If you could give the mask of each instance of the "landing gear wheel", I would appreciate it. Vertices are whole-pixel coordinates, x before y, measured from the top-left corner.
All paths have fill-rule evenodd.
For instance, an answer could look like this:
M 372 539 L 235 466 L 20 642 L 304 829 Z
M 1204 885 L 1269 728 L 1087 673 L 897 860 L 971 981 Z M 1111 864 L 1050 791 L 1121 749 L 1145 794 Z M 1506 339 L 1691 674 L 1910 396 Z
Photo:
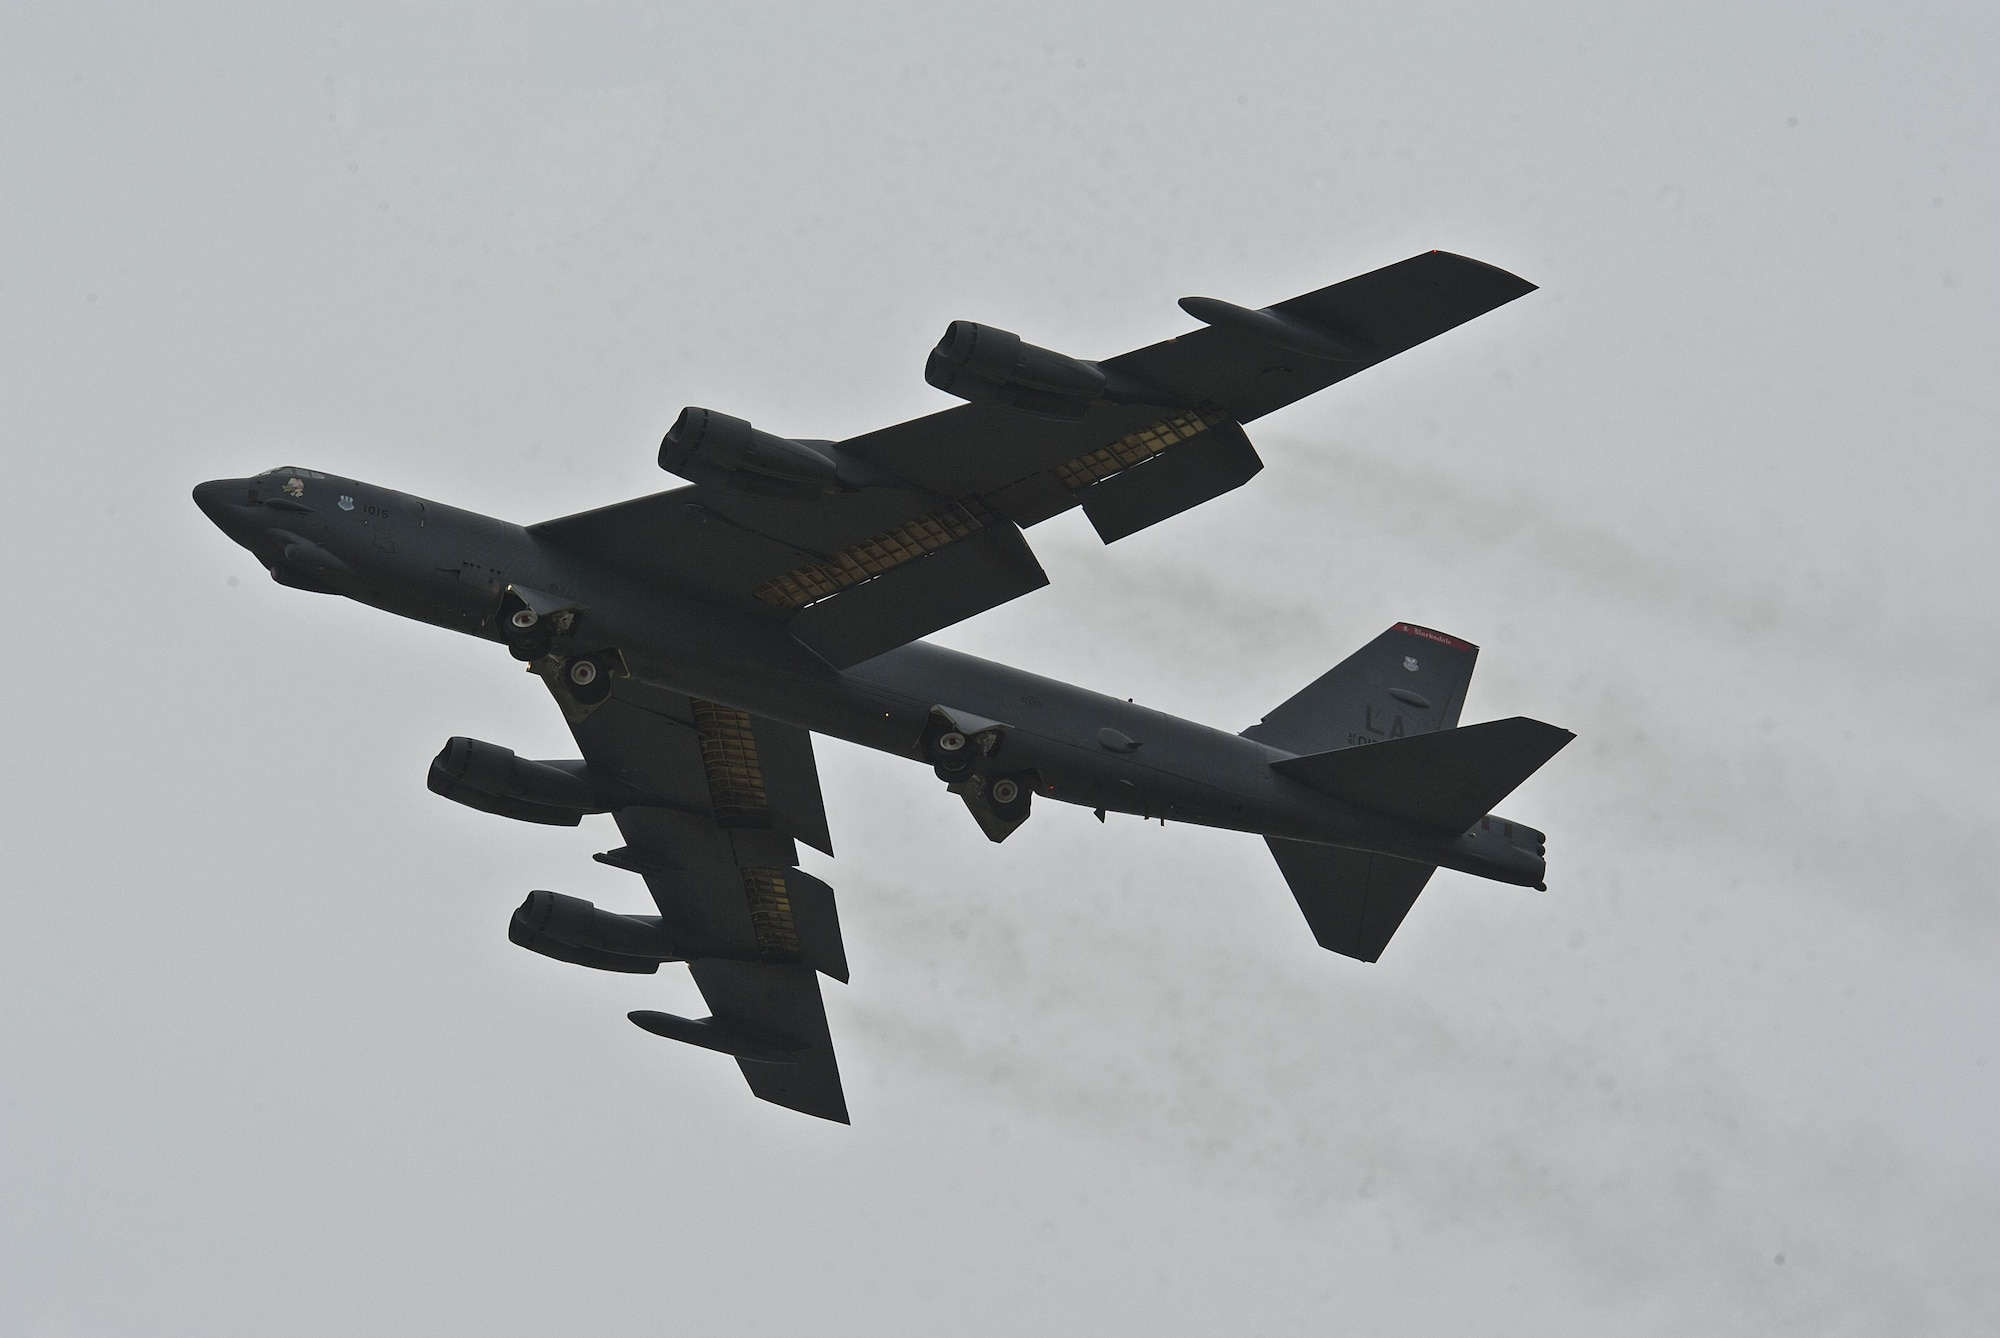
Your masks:
M 989 783 L 986 794 L 988 804 L 998 816 L 1011 821 L 1025 819 L 1030 808 L 1032 796 L 1032 777 L 1024 774 L 998 776 Z
M 939 720 L 926 734 L 922 749 L 926 759 L 931 762 L 939 776 L 948 781 L 954 780 L 964 773 L 974 760 L 976 751 L 966 733 Z
M 612 678 L 605 665 L 595 658 L 579 657 L 570 661 L 563 669 L 561 677 L 562 685 L 572 699 L 581 705 L 593 706 L 601 703 L 609 697 L 612 685 Z
M 552 638 L 545 627 L 538 626 L 526 636 L 514 634 L 508 636 L 506 642 L 511 655 L 522 662 L 531 663 L 548 654 L 552 645 Z
M 498 633 L 514 658 L 530 664 L 548 654 L 553 643 L 554 631 L 550 621 L 520 601 L 519 596 L 510 591 L 495 616 Z

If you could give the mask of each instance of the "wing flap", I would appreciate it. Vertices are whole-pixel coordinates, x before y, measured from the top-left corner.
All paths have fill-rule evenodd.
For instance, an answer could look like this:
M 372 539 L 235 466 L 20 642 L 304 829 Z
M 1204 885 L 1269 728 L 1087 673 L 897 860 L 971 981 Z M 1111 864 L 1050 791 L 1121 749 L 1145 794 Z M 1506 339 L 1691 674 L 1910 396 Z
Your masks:
M 843 983 L 849 980 L 849 971 L 832 889 L 824 882 L 796 868 L 788 868 L 784 874 L 801 960 L 819 972 Z
M 1263 462 L 1238 424 L 1223 419 L 1190 439 L 1086 487 L 1078 495 L 1083 510 L 1104 543 L 1113 542 L 1244 485 L 1263 468 Z
M 828 856 L 834 854 L 809 731 L 758 716 L 749 716 L 755 750 L 754 757 L 763 782 L 767 807 L 774 827 Z
M 801 608 L 786 626 L 793 637 L 837 668 L 847 668 L 1048 584 L 1048 578 L 1016 526 L 997 520 L 957 540 Z

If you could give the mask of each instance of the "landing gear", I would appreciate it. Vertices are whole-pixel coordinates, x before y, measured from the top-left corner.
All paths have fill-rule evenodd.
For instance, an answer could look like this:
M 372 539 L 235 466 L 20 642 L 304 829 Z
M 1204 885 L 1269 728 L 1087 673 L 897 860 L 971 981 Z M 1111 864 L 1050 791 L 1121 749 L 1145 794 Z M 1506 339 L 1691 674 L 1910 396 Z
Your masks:
M 499 629 L 511 655 L 518 660 L 531 663 L 549 653 L 553 643 L 554 631 L 550 619 L 545 618 L 521 601 L 519 596 L 510 591 L 502 606 L 498 620 Z
M 966 736 L 955 730 L 949 730 L 939 736 L 932 748 L 934 766 L 939 776 L 949 780 L 963 774 L 969 767 L 975 755 Z
M 1032 776 L 1022 775 L 1002 775 L 990 781 L 986 791 L 987 803 L 996 817 L 1011 825 L 1017 825 L 1029 815 L 1032 798 Z
M 564 689 L 571 698 L 581 705 L 592 706 L 602 703 L 610 695 L 612 684 L 609 658 L 617 652 L 602 652 L 598 655 L 571 659 L 563 668 L 561 678 Z
M 963 801 L 989 840 L 1000 842 L 1027 820 L 1038 775 L 1031 769 L 999 771 L 1008 726 L 1000 722 L 953 714 L 942 707 L 934 707 L 918 742 L 919 754 Z M 1027 757 L 1016 760 L 1009 754 L 1010 764 L 1018 767 Z
M 1037 775 L 1032 772 L 1017 772 L 994 776 L 971 775 L 949 788 L 959 794 L 983 832 L 994 842 L 1002 841 L 1028 819 Z
M 934 718 L 921 740 L 921 748 L 926 761 L 932 764 L 938 776 L 948 782 L 955 781 L 964 775 L 978 755 L 978 750 L 968 735 L 946 721 Z

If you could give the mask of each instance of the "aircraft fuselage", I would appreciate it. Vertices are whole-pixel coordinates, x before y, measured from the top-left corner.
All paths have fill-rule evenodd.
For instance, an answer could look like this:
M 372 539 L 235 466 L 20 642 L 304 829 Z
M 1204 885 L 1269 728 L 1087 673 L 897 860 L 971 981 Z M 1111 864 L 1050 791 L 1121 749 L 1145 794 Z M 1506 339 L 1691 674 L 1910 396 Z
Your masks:
M 915 642 L 843 670 L 833 668 L 765 619 L 637 584 L 520 526 L 351 479 L 294 469 L 199 485 L 194 500 L 227 535 L 252 552 L 281 584 L 343 596 L 399 615 L 490 641 L 508 641 L 500 613 L 511 589 L 555 597 L 576 611 L 552 646 L 558 658 L 615 650 L 624 670 L 646 682 L 892 754 L 928 762 L 922 741 L 937 708 L 1003 726 L 1007 770 L 1034 777 L 1033 794 L 1091 809 L 1373 851 L 1531 887 L 1544 877 L 1544 859 L 1492 830 L 1441 832 L 1343 803 L 1276 772 L 1269 765 L 1291 755 L 1247 738 L 929 643 Z

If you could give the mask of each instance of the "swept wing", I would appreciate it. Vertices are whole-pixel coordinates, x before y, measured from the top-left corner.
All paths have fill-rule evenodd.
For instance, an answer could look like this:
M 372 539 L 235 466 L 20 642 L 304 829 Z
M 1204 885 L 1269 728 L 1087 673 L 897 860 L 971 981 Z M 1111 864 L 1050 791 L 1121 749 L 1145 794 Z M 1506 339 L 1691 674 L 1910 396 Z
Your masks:
M 823 805 L 808 731 L 620 677 L 603 703 L 583 707 L 556 692 L 586 762 L 599 783 L 640 800 L 613 811 L 626 845 L 596 858 L 642 876 L 657 906 L 665 934 L 679 944 L 712 1015 L 708 1020 L 635 1013 L 633 1021 L 651 1030 L 734 1054 L 755 1096 L 792 1109 L 845 1124 L 848 1117 L 817 978 L 822 973 L 844 981 L 847 971 L 832 891 L 798 868 L 798 840 L 831 853 Z
M 1431 252 L 1256 312 L 1197 297 L 1182 304 L 1208 324 L 1193 332 L 1089 365 L 1108 388 L 1067 417 L 1039 416 L 1012 403 L 976 401 L 818 449 L 845 462 L 855 482 L 826 490 L 703 483 L 539 524 L 533 533 L 650 584 L 769 617 L 836 666 L 857 663 L 1046 584 L 1021 530 L 1080 505 L 1108 543 L 1244 483 L 1262 467 L 1241 426 L 1533 290 L 1514 274 L 1448 252 Z

